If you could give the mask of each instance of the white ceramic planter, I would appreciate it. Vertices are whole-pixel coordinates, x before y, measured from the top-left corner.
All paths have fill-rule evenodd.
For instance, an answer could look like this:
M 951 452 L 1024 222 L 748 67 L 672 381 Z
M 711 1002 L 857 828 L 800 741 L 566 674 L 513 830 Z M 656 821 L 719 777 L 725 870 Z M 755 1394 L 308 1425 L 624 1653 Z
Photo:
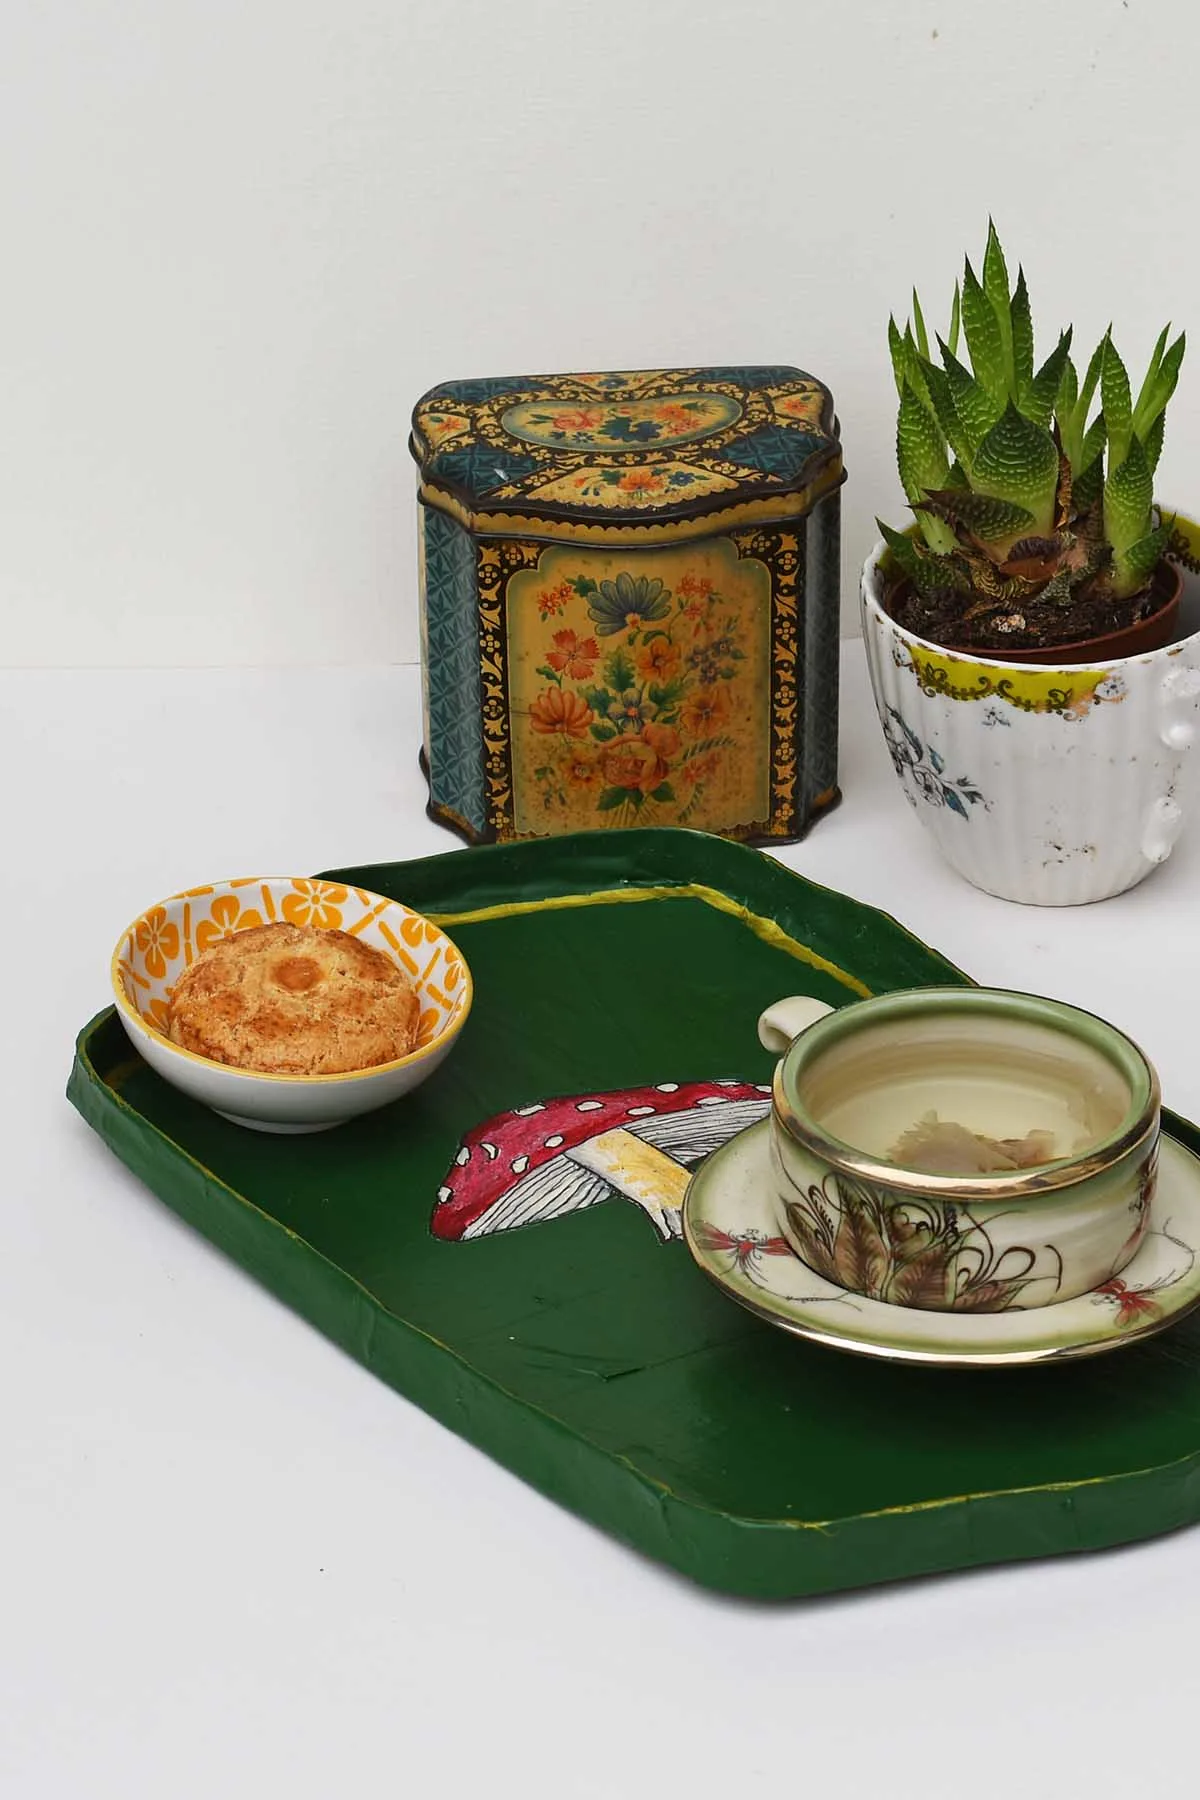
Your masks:
M 907 797 L 947 861 L 973 885 L 998 896 L 1025 904 L 1070 905 L 1098 901 L 1132 888 L 1169 856 L 1182 825 L 1195 773 L 1191 748 L 1200 728 L 1200 630 L 1167 648 L 1093 668 L 1001 663 L 951 653 L 904 630 L 883 611 L 882 541 L 864 565 L 861 587 L 862 630 L 874 694 L 892 760 Z M 1184 618 L 1198 606 L 1194 582 L 1185 585 Z

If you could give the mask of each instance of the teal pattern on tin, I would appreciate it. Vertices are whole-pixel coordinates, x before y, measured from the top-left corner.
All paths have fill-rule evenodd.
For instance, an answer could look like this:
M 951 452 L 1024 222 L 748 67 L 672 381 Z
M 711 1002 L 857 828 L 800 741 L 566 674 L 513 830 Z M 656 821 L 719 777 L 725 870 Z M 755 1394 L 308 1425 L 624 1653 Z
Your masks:
M 441 453 L 433 466 L 437 477 L 446 483 L 471 495 L 487 496 L 529 477 L 537 467 L 532 458 L 521 454 L 515 445 L 494 446 L 487 443 L 475 443 L 449 448 Z
M 789 484 L 801 477 L 807 464 L 826 442 L 821 436 L 801 431 L 768 426 L 729 445 L 724 452 L 725 460 L 747 470 L 778 477 Z
M 467 821 L 474 830 L 482 832 L 486 824 L 480 723 L 481 692 L 474 542 L 466 531 L 434 508 L 425 508 L 425 619 L 429 721 L 430 796 L 435 806 L 447 807 Z

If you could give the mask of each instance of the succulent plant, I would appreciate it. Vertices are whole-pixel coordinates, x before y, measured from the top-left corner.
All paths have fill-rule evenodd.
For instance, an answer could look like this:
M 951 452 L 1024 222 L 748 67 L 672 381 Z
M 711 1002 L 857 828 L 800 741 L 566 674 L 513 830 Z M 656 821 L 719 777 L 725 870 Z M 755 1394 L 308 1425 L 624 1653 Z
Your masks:
M 980 279 L 967 259 L 945 339 L 937 337 L 939 361 L 934 362 L 918 296 L 903 333 L 891 318 L 888 336 L 898 392 L 897 457 L 901 482 L 918 519 L 919 533 L 879 526 L 899 570 L 921 599 L 940 602 L 941 615 L 965 624 L 968 636 L 1025 629 L 1025 612 L 1035 608 L 1047 641 L 1053 641 L 1055 612 L 1078 619 L 1081 608 L 1138 617 L 1152 608 L 1147 597 L 1154 572 L 1170 541 L 1172 522 L 1160 520 L 1153 503 L 1153 478 L 1162 448 L 1165 408 L 1175 388 L 1186 343 L 1182 333 L 1168 346 L 1169 326 L 1160 335 L 1136 400 L 1108 329 L 1088 364 L 1081 384 L 1071 357 L 1072 330 L 1065 330 L 1040 368 L 1035 366 L 1031 310 L 1023 269 L 1013 290 L 995 225 L 990 224 Z M 970 368 L 958 356 L 960 334 L 965 337 Z

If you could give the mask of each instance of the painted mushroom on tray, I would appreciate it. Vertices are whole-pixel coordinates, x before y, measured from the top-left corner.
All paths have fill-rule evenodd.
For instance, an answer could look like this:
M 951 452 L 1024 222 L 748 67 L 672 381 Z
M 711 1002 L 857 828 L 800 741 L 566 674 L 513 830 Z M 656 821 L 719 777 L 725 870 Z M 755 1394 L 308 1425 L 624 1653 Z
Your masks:
M 630 1200 L 645 1212 L 664 1242 L 681 1236 L 680 1209 L 692 1166 L 770 1111 L 770 1087 L 734 1080 L 670 1083 L 541 1101 L 494 1116 L 466 1135 L 440 1189 L 432 1223 L 433 1234 L 441 1239 L 465 1240 L 561 1217 L 618 1196 Z

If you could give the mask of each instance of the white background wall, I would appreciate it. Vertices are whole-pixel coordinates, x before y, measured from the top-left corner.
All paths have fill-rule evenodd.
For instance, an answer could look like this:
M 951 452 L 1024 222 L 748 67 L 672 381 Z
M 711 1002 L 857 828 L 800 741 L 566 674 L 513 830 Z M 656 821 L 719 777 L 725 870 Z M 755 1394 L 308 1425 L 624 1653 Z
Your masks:
M 843 518 L 847 600 L 877 512 L 903 517 L 892 464 L 893 398 L 884 324 L 914 281 L 941 316 L 963 251 L 981 252 L 989 209 L 1029 277 L 1043 354 L 1070 318 L 1089 348 L 1111 317 L 1128 359 L 1142 360 L 1167 314 L 1198 332 L 1168 426 L 1160 483 L 1167 500 L 1192 500 L 1200 471 L 1200 235 L 1195 228 L 1200 11 L 1181 0 L 431 0 L 5 0 L 0 28 L 0 661 L 12 664 L 220 664 L 414 659 L 416 652 L 413 476 L 405 445 L 409 410 L 424 387 L 454 375 L 703 362 L 796 361 L 824 377 L 838 398 L 850 477 Z

